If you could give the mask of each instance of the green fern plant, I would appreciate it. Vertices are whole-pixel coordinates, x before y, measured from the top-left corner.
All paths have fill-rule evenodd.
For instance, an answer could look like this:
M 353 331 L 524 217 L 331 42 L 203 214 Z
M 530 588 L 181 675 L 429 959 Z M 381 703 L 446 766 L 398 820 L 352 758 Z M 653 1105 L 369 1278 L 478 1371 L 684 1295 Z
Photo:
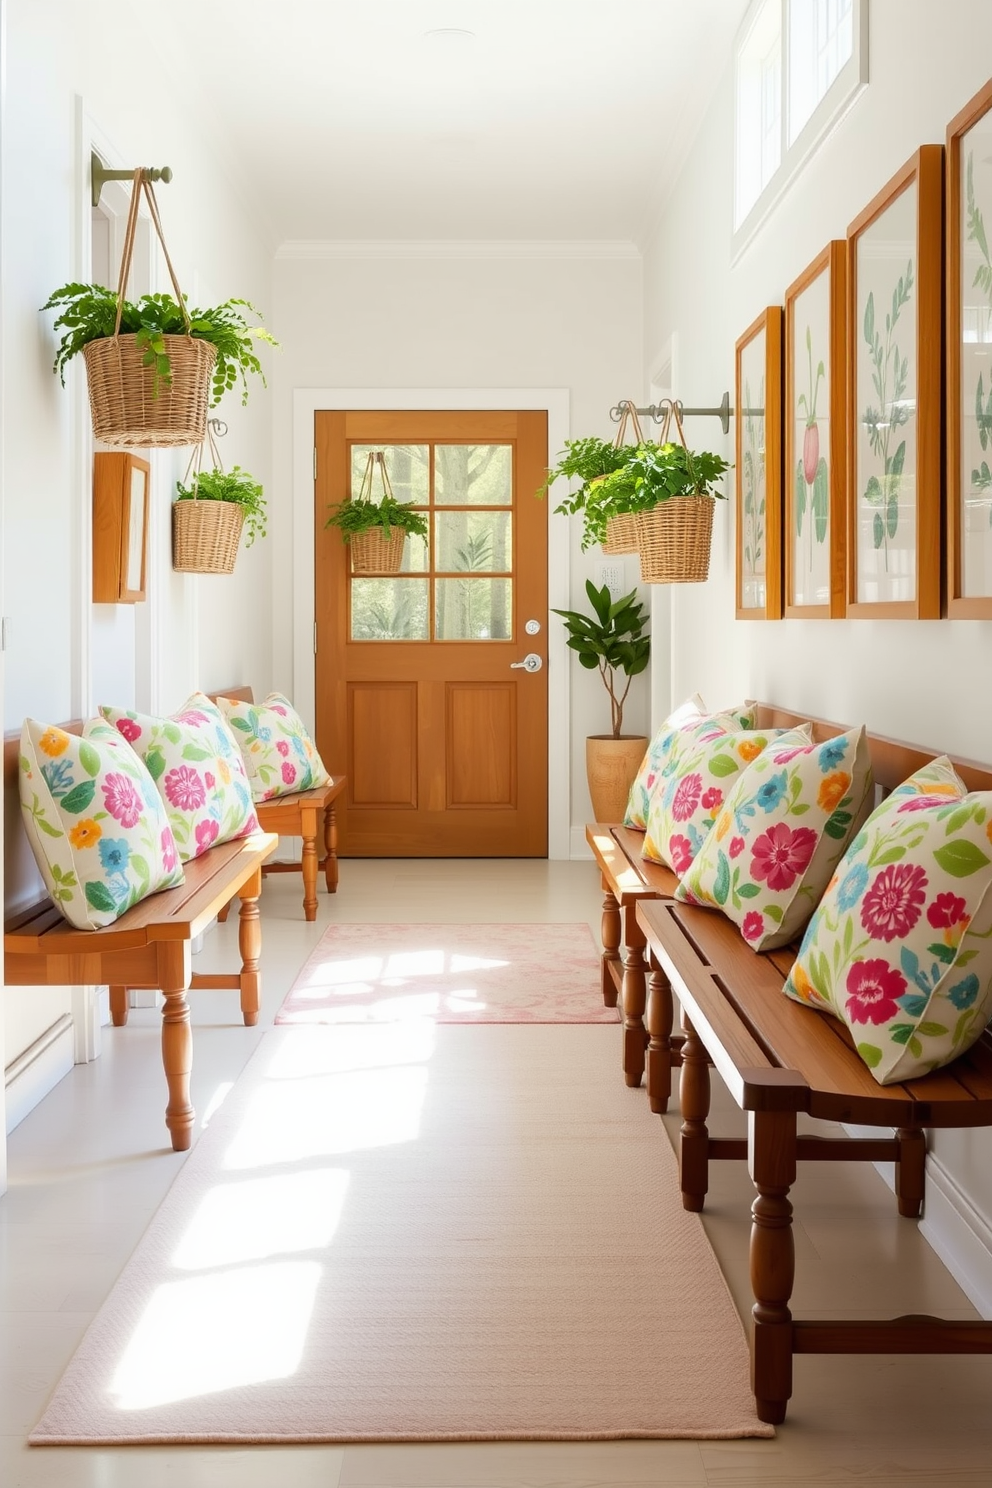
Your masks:
M 236 503 L 245 509 L 244 531 L 246 535 L 245 546 L 250 548 L 256 537 L 266 536 L 266 502 L 261 485 L 251 475 L 236 465 L 228 473 L 219 468 L 201 471 L 189 486 L 177 482 L 177 501 L 198 499 Z
M 426 514 L 415 509 L 411 504 L 399 502 L 387 492 L 379 502 L 362 499 L 347 500 L 332 506 L 324 527 L 337 527 L 341 532 L 343 540 L 348 544 L 355 535 L 380 527 L 385 538 L 389 540 L 393 527 L 398 528 L 406 533 L 427 537 L 429 530 Z
M 250 301 L 234 298 L 212 308 L 185 310 L 171 294 L 144 295 L 136 302 L 125 300 L 122 304 L 120 333 L 134 334 L 145 365 L 152 369 L 155 395 L 160 383 L 171 383 L 171 365 L 164 336 L 187 334 L 187 315 L 189 335 L 215 345 L 217 354 L 212 376 L 211 407 L 241 380 L 242 404 L 248 403 L 248 374 L 259 376 L 264 387 L 267 383 L 254 344 L 260 340 L 276 347 L 279 343 L 265 328 L 250 323 L 244 312 L 260 315 Z M 69 283 L 54 291 L 41 309 L 59 311 L 53 326 L 61 335 L 53 365 L 64 387 L 66 366 L 88 343 L 114 335 L 118 304 L 118 292 L 96 284 Z

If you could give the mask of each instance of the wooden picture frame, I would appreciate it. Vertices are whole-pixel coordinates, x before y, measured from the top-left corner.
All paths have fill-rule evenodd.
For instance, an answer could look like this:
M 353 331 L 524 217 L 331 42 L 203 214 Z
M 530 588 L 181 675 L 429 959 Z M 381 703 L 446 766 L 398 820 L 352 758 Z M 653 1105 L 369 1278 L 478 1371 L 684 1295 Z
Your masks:
M 787 618 L 843 618 L 846 607 L 847 450 L 847 244 L 842 240 L 832 240 L 785 292 L 784 567 L 784 610 Z
M 992 618 L 992 79 L 949 123 L 946 142 L 947 184 L 946 347 L 946 472 L 947 610 L 951 618 Z
M 941 517 L 943 145 L 925 145 L 900 169 L 848 228 L 849 355 L 848 580 L 848 617 L 934 619 L 941 614 Z
M 782 611 L 782 389 L 783 310 L 778 305 L 765 309 L 736 342 L 736 474 L 737 496 L 736 549 L 736 615 L 738 619 L 781 619 Z
M 150 469 L 149 463 L 128 452 L 97 452 L 94 456 L 93 491 L 92 598 L 94 603 L 138 603 L 146 598 L 147 539 Z

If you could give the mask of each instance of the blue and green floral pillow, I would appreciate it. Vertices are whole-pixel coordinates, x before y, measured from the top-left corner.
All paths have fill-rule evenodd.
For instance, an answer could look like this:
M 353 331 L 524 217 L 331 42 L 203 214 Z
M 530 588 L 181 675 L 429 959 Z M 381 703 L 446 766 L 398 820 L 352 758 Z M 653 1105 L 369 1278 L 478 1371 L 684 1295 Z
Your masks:
M 98 718 L 87 723 L 79 736 L 29 718 L 24 722 L 21 738 L 19 793 L 26 833 L 49 894 L 66 919 L 77 929 L 94 930 L 113 922 L 134 904 L 153 893 L 183 883 L 184 874 L 166 812 L 151 776 L 139 757 L 111 725 Z
M 714 714 L 707 713 L 702 698 L 696 693 L 668 717 L 654 735 L 642 760 L 631 788 L 623 824 L 641 830 L 646 829 L 653 790 L 675 748 L 685 739 L 702 737 L 699 730 L 715 735 L 721 731 L 753 727 L 756 705 L 746 704 Z
M 811 917 L 840 858 L 870 810 L 873 797 L 871 762 L 865 730 L 861 727 L 817 744 L 771 746 L 735 780 L 710 832 L 679 885 L 675 897 L 686 902 L 717 906 L 741 928 L 742 935 L 756 951 L 786 945 L 800 934 Z
M 282 795 L 304 791 L 326 785 L 331 778 L 302 719 L 285 695 L 273 692 L 257 705 L 219 695 L 218 703 L 236 736 L 255 802 L 260 802 Z
M 992 792 L 969 794 L 947 758 L 942 756 L 917 772 L 876 808 L 848 849 L 812 918 L 784 990 L 791 998 L 833 1014 L 849 1027 L 859 1054 L 882 1085 L 916 1078 L 951 1062 L 979 1039 L 992 1011 Z

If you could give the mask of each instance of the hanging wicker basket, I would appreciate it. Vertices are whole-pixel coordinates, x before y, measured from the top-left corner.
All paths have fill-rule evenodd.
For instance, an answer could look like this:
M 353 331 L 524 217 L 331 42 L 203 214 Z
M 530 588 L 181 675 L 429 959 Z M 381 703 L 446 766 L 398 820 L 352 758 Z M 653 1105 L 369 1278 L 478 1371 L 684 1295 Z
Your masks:
M 173 566 L 176 571 L 196 573 L 231 574 L 234 570 L 245 514 L 243 508 L 235 503 L 224 501 L 183 499 L 173 503 Z
M 713 520 L 714 498 L 707 496 L 676 496 L 661 502 L 649 511 L 637 514 L 638 547 L 642 583 L 665 584 L 703 582 L 708 576 Z
M 397 527 L 392 527 L 388 539 L 381 528 L 374 528 L 353 535 L 349 544 L 352 572 L 356 574 L 380 574 L 400 572 L 403 558 L 406 536 L 405 531 Z
M 621 555 L 632 554 L 638 551 L 638 541 L 636 517 L 633 513 L 618 515 L 608 518 L 606 524 L 606 535 L 601 545 L 603 553 L 611 555 Z
M 205 438 L 212 374 L 217 353 L 214 344 L 181 334 L 163 336 L 171 367 L 171 382 L 153 378 L 153 369 L 143 365 L 143 352 L 132 333 L 92 341 L 83 348 L 94 437 L 109 447 L 171 447 L 198 444 Z
M 173 567 L 176 571 L 206 574 L 233 574 L 246 512 L 236 501 L 226 501 L 198 497 L 198 492 L 205 444 L 215 470 L 224 470 L 210 423 L 206 428 L 206 440 L 198 444 L 191 454 L 183 484 L 185 488 L 192 484 L 193 496 L 177 499 L 173 504 Z
M 212 374 L 217 355 L 216 345 L 190 335 L 190 320 L 165 241 L 152 184 L 143 168 L 135 170 L 118 282 L 116 319 L 113 335 L 95 340 L 83 347 L 94 437 L 110 447 L 170 447 L 199 444 L 206 438 Z M 154 364 L 144 365 L 147 349 L 138 347 L 136 334 L 120 334 L 121 321 L 134 247 L 142 193 L 146 195 L 149 212 L 163 251 L 177 301 L 185 321 L 186 333 L 163 335 L 164 348 L 169 364 L 168 380 Z

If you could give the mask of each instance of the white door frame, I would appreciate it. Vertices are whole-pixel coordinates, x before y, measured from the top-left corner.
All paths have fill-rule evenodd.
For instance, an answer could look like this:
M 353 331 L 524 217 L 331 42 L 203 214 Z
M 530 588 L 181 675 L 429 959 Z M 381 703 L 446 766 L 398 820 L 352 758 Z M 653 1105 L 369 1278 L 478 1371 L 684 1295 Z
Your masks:
M 455 410 L 460 411 L 534 410 L 547 412 L 549 453 L 562 447 L 569 433 L 569 390 L 564 388 L 443 389 L 309 388 L 294 391 L 293 432 L 293 534 L 292 571 L 293 697 L 307 718 L 315 719 L 314 648 L 314 418 L 317 411 Z M 548 857 L 566 860 L 570 855 L 569 657 L 564 627 L 547 624 L 549 728 L 548 737 Z M 568 523 L 551 521 L 549 501 L 548 578 L 549 606 L 569 607 Z

